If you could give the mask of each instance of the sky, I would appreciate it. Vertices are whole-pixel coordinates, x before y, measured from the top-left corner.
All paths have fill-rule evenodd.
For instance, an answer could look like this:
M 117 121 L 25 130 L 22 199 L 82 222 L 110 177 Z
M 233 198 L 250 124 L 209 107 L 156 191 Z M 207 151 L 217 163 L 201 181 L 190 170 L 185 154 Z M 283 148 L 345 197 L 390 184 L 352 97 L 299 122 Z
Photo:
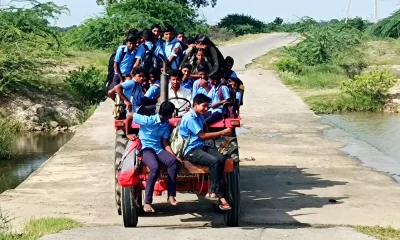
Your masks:
M 329 20 L 334 18 L 338 19 L 345 18 L 349 0 L 218 0 L 216 8 L 209 7 L 200 9 L 199 13 L 204 16 L 209 24 L 215 24 L 224 16 L 231 13 L 242 13 L 250 15 L 260 20 L 268 22 L 272 21 L 278 16 L 282 18 L 286 21 L 295 21 L 304 16 L 308 16 L 318 20 Z M 66 27 L 80 24 L 86 19 L 101 14 L 103 7 L 96 6 L 96 0 L 52 0 L 59 5 L 66 5 L 70 11 L 70 15 L 62 15 L 54 24 L 61 27 Z M 352 17 L 360 16 L 366 19 L 373 20 L 374 4 L 374 0 L 351 0 L 350 15 Z M 378 0 L 378 18 L 384 18 L 392 14 L 395 10 L 400 9 L 400 0 Z

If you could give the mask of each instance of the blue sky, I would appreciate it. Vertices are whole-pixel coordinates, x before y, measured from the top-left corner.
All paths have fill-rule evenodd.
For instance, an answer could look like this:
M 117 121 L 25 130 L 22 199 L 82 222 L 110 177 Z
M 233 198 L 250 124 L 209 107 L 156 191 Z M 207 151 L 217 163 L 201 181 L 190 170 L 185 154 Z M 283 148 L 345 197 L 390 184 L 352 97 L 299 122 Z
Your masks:
M 345 17 L 349 0 L 258 0 L 218 0 L 217 6 L 214 8 L 211 7 L 200 9 L 200 13 L 206 17 L 208 23 L 213 24 L 217 22 L 222 17 L 230 13 L 243 13 L 248 14 L 263 21 L 272 21 L 275 17 L 279 16 L 286 20 L 293 21 L 303 16 L 309 16 L 318 20 L 328 20 L 334 18 L 341 18 Z M 96 5 L 95 0 L 52 0 L 60 5 L 67 5 L 72 14 L 61 16 L 56 25 L 64 27 L 79 24 L 87 18 L 95 16 L 103 11 L 103 8 Z M 373 20 L 373 0 L 352 0 L 350 14 L 352 17 L 359 16 Z M 400 0 L 378 0 L 378 17 L 383 18 L 388 16 L 396 10 L 400 8 Z

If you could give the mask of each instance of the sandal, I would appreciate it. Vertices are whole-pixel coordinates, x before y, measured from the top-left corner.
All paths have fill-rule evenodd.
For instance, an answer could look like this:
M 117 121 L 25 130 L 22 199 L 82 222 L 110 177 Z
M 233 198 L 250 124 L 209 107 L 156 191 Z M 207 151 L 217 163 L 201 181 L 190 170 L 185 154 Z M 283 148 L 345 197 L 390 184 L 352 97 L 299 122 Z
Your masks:
M 229 204 L 227 203 L 221 203 L 219 206 L 220 210 L 224 211 L 231 210 L 231 208 Z
M 219 201 L 219 199 L 215 194 L 215 197 L 212 197 L 211 194 L 213 193 L 207 193 L 204 197 L 205 199 L 210 201 L 217 202 Z

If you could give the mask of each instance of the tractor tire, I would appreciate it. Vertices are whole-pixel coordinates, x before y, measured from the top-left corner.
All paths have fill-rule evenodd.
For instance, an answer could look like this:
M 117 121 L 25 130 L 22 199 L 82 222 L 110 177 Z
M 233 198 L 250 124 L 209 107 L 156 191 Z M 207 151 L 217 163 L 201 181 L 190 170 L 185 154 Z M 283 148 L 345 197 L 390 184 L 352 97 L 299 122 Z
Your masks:
M 139 195 L 141 196 L 137 190 L 133 187 L 129 187 L 125 188 L 122 188 L 121 203 L 122 201 L 122 213 L 124 225 L 127 228 L 132 228 L 137 226 L 138 222 L 138 218 L 140 209 L 138 206 L 138 201 Z
M 230 227 L 234 227 L 238 226 L 239 222 L 240 212 L 240 180 L 239 157 L 239 151 L 237 139 L 235 131 L 230 139 L 229 146 L 224 153 L 230 155 L 234 162 L 234 171 L 230 173 L 225 173 L 226 192 L 226 196 L 229 203 L 231 207 L 231 210 L 225 211 L 225 215 L 224 217 L 226 225 Z
M 124 133 L 122 131 L 118 131 L 116 134 L 115 149 L 115 155 L 114 159 L 115 163 L 115 196 L 117 211 L 120 216 L 122 214 L 121 209 L 121 187 L 118 182 L 117 175 L 118 168 L 122 159 L 124 153 L 128 143 L 128 139 L 126 138 Z

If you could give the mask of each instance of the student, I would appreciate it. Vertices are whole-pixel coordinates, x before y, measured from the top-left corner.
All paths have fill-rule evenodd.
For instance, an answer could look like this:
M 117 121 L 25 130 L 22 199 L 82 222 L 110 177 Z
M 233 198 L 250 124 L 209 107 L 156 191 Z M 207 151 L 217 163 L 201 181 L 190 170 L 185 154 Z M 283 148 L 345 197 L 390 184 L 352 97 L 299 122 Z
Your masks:
M 182 54 L 183 52 L 182 56 L 183 55 L 188 47 L 188 45 L 186 43 L 185 33 L 184 32 L 180 32 L 177 34 L 177 38 L 180 43 L 182 47 Z
M 170 84 L 169 91 L 168 95 L 170 99 L 169 101 L 173 103 L 178 110 L 178 117 L 182 116 L 186 113 L 190 106 L 188 102 L 188 101 L 191 102 L 192 97 L 191 96 L 191 90 L 185 88 L 181 85 L 183 74 L 181 71 L 177 70 L 170 70 L 169 72 L 170 80 Z M 180 99 L 173 99 L 174 97 L 179 98 L 183 98 L 189 100 L 185 101 Z
M 241 101 L 241 93 L 239 87 L 241 83 L 240 83 L 241 81 L 237 78 L 230 78 L 228 82 L 228 86 L 231 92 L 231 97 L 232 99 L 232 94 L 236 100 L 240 103 Z
M 212 68 L 210 70 L 209 74 L 213 74 L 218 72 L 219 74 L 223 74 L 225 71 L 225 60 L 222 54 L 213 42 L 207 37 L 203 35 L 198 35 L 196 38 L 196 44 L 197 42 L 196 48 L 198 49 L 202 48 L 205 49 L 206 57 L 207 61 L 211 64 Z
M 234 64 L 234 60 L 231 56 L 227 56 L 225 59 L 225 66 L 226 66 L 224 79 L 227 80 L 231 78 L 238 78 L 236 73 L 232 70 L 232 68 Z
M 175 36 L 175 32 L 174 28 L 170 25 L 167 25 L 164 31 L 164 36 L 166 40 L 164 43 L 163 51 L 164 49 L 165 56 L 168 60 L 170 67 L 168 68 L 173 69 L 179 69 L 181 56 L 183 51 L 182 52 L 182 47 L 178 40 Z
M 229 88 L 221 82 L 221 77 L 222 76 L 217 73 L 213 73 L 215 74 L 210 75 L 210 81 L 213 86 L 209 92 L 208 91 L 208 96 L 211 100 L 211 106 L 209 110 L 205 113 L 203 115 L 206 124 L 209 125 L 218 121 L 222 119 L 223 117 L 223 104 L 228 102 L 230 98 L 231 97 Z
M 210 63 L 208 63 L 205 57 L 206 56 L 205 51 L 205 49 L 198 49 L 196 54 L 196 58 L 194 59 L 192 64 L 193 66 L 192 72 L 191 73 L 191 77 L 195 79 L 202 77 L 199 75 L 197 70 L 198 66 L 203 65 L 207 65 L 208 69 L 211 69 L 211 67 Z
M 192 69 L 192 65 L 188 64 L 186 64 L 182 66 L 182 70 L 181 70 L 183 74 L 181 85 L 183 87 L 191 91 L 192 91 L 193 87 L 193 80 L 190 76 L 191 71 Z
M 147 91 L 145 95 L 145 97 L 152 99 L 157 99 L 160 95 L 160 80 L 161 72 L 159 69 L 151 68 L 149 74 L 149 81 L 150 87 Z
M 136 45 L 137 38 L 135 37 L 131 37 L 127 39 L 126 44 L 125 46 L 121 46 L 117 49 L 114 61 L 114 71 L 115 73 L 110 87 L 112 90 L 112 88 L 128 79 L 131 79 L 131 73 L 133 68 L 136 55 L 137 51 L 136 50 Z
M 199 65 L 198 68 L 198 73 L 200 76 L 200 78 L 193 83 L 192 96 L 193 99 L 197 94 L 201 93 L 207 95 L 211 88 L 212 87 L 209 81 L 208 72 L 209 71 L 208 66 L 204 64 L 205 65 Z
M 213 149 L 205 144 L 205 140 L 209 140 L 225 136 L 232 136 L 232 129 L 227 129 L 217 132 L 209 133 L 207 127 L 204 122 L 203 114 L 207 111 L 210 100 L 205 94 L 197 94 L 193 100 L 193 107 L 183 116 L 180 124 L 179 131 L 183 139 L 190 139 L 184 153 L 185 159 L 192 163 L 204 166 L 208 166 L 209 168 L 211 179 L 211 186 L 210 191 L 206 196 L 207 199 L 220 201 L 220 210 L 230 210 L 231 208 L 223 195 L 223 191 L 221 188 L 220 183 L 223 178 L 224 167 L 225 165 L 225 160 L 230 157 L 222 155 L 215 147 Z
M 151 30 L 146 30 L 143 32 L 144 44 L 140 45 L 137 51 L 136 58 L 135 67 L 142 65 L 145 69 L 147 71 L 149 71 L 151 67 L 156 68 L 160 67 L 161 66 L 160 62 L 161 60 L 159 55 L 164 56 L 164 54 L 162 48 L 158 46 L 154 43 L 156 41 L 155 36 L 152 32 Z M 146 55 L 146 51 L 152 51 L 148 53 L 147 57 Z M 155 58 L 154 60 L 153 62 L 153 57 Z
M 144 205 L 143 207 L 145 212 L 155 212 L 151 205 L 153 200 L 153 193 L 155 184 L 159 174 L 159 164 L 161 163 L 168 167 L 168 196 L 167 200 L 171 205 L 176 206 L 179 202 L 175 199 L 176 195 L 177 159 L 169 144 L 170 124 L 168 120 L 172 117 L 175 107 L 171 102 L 166 101 L 162 103 L 158 114 L 150 116 L 146 116 L 135 113 L 133 119 L 135 123 L 140 125 L 139 136 L 142 146 L 141 154 L 143 155 L 142 161 L 150 170 L 146 182 Z
M 126 132 L 129 133 L 130 131 L 130 127 L 132 122 L 133 112 L 137 112 L 137 111 L 141 105 L 141 102 L 144 95 L 143 94 L 142 84 L 146 79 L 146 75 L 144 69 L 139 67 L 133 69 L 134 78 L 131 80 L 118 85 L 115 87 L 115 91 L 118 95 L 124 102 L 126 106 L 127 114 L 127 118 Z M 132 136 L 128 135 L 127 137 L 129 138 Z
M 188 64 L 193 64 L 193 60 L 194 61 L 197 49 L 196 48 L 195 39 L 191 37 L 190 37 L 186 39 L 185 43 L 187 47 L 183 52 L 183 54 L 180 68 L 182 68 L 183 65 Z
M 155 37 L 156 45 L 159 47 L 163 48 L 164 42 L 164 40 L 162 38 L 162 32 L 161 28 L 162 29 L 160 25 L 158 24 L 153 24 L 151 27 L 151 31 L 152 31 Z

